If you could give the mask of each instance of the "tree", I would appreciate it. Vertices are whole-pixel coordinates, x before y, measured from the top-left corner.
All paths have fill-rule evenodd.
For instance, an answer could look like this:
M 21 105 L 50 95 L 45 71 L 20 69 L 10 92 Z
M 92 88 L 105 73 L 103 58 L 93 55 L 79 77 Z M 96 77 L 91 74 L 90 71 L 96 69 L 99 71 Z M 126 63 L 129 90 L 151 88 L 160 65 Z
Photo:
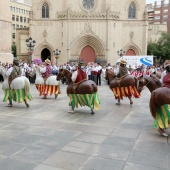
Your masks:
M 148 45 L 147 54 L 150 55 L 158 56 L 156 57 L 164 61 L 170 59 L 170 33 L 163 32 L 161 36 L 158 41 L 154 42 L 150 42 Z
M 17 57 L 17 50 L 16 45 L 12 45 L 11 49 L 14 57 Z

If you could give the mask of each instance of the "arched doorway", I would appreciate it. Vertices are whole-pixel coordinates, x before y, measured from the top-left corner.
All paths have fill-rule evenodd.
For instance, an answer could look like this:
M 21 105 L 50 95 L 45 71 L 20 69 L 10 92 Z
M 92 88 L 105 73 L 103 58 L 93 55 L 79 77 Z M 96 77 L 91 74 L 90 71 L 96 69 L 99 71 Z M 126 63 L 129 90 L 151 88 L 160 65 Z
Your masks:
M 136 56 L 136 54 L 134 50 L 130 49 L 126 52 L 126 56 Z
M 95 62 L 95 51 L 94 50 L 91 46 L 87 45 L 89 46 L 85 46 L 82 50 L 80 56 L 80 60 L 84 61 L 85 65 L 86 64 L 89 62 Z
M 42 61 L 45 61 L 47 58 L 51 60 L 51 55 L 50 51 L 46 48 L 44 49 L 43 49 L 41 53 L 41 57 Z

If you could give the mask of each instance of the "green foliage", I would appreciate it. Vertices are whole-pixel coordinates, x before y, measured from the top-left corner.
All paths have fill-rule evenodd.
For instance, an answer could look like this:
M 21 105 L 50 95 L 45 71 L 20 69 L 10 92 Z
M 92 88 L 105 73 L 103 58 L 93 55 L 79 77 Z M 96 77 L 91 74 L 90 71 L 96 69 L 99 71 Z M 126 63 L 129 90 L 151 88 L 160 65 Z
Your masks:
M 17 49 L 16 45 L 12 45 L 11 49 L 14 57 L 17 57 Z
M 148 44 L 148 48 L 147 53 L 149 55 L 153 55 L 158 57 L 156 58 L 159 58 L 163 60 L 168 60 L 166 59 L 170 60 L 170 33 L 163 32 L 161 36 L 157 42 L 151 42 Z

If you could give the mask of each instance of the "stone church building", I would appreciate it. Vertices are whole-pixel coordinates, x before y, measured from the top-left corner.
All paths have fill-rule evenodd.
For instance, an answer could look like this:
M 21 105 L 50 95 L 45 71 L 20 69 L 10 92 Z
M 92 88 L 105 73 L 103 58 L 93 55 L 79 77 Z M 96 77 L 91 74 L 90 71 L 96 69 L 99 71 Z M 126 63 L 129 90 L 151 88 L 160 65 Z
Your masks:
M 10 1 L 8 0 L 0 0 L 0 62 L 3 63 L 10 62 L 10 64 L 13 60 L 13 56 L 12 53 L 11 48 L 12 36 L 11 38 L 12 32 L 11 24 L 12 22 L 12 17 L 10 9 Z
M 18 30 L 17 50 L 18 57 L 23 58 L 26 56 L 29 59 L 27 46 L 25 40 L 30 37 L 37 42 L 36 43 L 32 56 L 32 58 L 40 58 L 44 61 L 46 58 L 50 58 L 52 62 L 56 62 L 54 51 L 57 49 L 61 51 L 60 57 L 57 59 L 57 63 L 62 64 L 68 62 L 81 60 L 86 63 L 91 62 L 99 62 L 105 64 L 110 63 L 114 65 L 119 57 L 117 52 L 121 50 L 125 52 L 125 55 L 146 55 L 147 51 L 147 39 L 148 23 L 147 14 L 143 0 L 56 0 L 33 0 L 32 9 L 30 16 L 29 30 L 25 28 Z

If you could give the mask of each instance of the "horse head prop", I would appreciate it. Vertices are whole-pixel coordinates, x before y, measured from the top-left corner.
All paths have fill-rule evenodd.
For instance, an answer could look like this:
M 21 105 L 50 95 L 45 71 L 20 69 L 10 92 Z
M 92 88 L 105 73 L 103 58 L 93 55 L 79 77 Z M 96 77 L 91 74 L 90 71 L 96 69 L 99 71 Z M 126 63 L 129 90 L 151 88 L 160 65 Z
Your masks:
M 170 108 L 169 109 L 170 97 L 170 89 L 166 87 L 161 87 L 162 83 L 158 79 L 154 77 L 144 76 L 140 76 L 138 77 L 137 78 L 137 89 L 140 91 L 142 91 L 145 86 L 148 88 L 151 93 L 151 96 L 149 104 L 152 117 L 155 119 L 154 128 L 158 130 L 159 133 L 163 136 L 167 137 L 169 135 L 165 132 L 164 128 L 165 130 L 168 126 L 168 115 Z
M 107 69 L 105 75 L 105 77 L 109 79 L 110 85 L 109 85 L 111 90 L 113 91 L 114 95 L 116 100 L 118 100 L 117 105 L 120 105 L 120 100 L 123 100 L 123 97 L 128 97 L 130 101 L 130 105 L 134 104 L 133 103 L 132 99 L 131 99 L 133 95 L 135 98 L 139 98 L 140 95 L 138 91 L 137 92 L 136 84 L 137 86 L 137 81 L 135 77 L 131 75 L 126 75 L 122 77 L 118 78 L 113 71 Z
M 143 75 L 142 75 L 138 77 L 137 78 L 137 89 L 140 93 L 142 91 L 145 86 L 149 89 L 150 93 L 151 92 L 160 87 L 161 87 L 161 82 L 157 79 L 156 78 Z
M 64 76 L 67 80 L 68 84 L 67 90 L 67 94 L 70 98 L 70 103 L 68 104 L 72 107 L 72 111 L 69 112 L 73 113 L 74 111 L 75 105 L 78 109 L 78 104 L 81 106 L 87 106 L 91 109 L 91 113 L 94 114 L 94 110 L 93 112 L 94 106 L 97 110 L 98 108 L 99 102 L 98 97 L 97 90 L 98 92 L 97 86 L 94 81 L 88 80 L 83 80 L 82 82 L 78 83 L 73 83 L 72 78 L 71 80 L 72 74 L 69 70 L 64 69 L 60 69 L 58 75 L 57 74 L 57 79 L 58 81 L 62 79 Z

